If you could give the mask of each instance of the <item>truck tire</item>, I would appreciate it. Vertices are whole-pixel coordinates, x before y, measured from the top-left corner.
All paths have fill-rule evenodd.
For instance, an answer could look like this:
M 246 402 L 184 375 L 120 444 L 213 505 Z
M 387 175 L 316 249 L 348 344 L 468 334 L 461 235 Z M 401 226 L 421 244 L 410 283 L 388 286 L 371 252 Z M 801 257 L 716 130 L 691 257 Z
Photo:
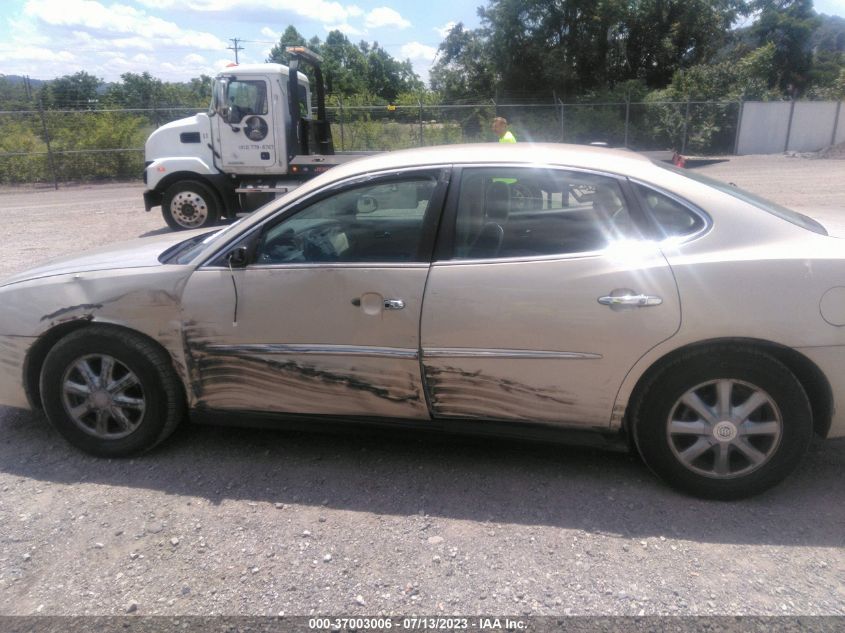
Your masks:
M 220 204 L 214 191 L 206 184 L 192 180 L 184 180 L 172 184 L 165 190 L 162 200 L 162 214 L 167 224 L 174 230 L 186 230 L 203 228 L 214 225 L 220 217 Z

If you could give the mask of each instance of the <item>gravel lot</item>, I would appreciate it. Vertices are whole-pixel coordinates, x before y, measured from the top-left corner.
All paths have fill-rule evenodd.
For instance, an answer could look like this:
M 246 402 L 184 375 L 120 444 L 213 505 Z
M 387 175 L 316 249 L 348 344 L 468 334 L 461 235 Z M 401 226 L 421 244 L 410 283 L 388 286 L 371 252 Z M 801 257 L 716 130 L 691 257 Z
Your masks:
M 734 503 L 705 502 L 675 494 L 653 478 L 636 457 L 591 450 L 419 436 L 348 436 L 186 427 L 162 447 L 136 460 L 96 460 L 72 450 L 38 415 L 0 407 L 0 614 L 316 614 L 676 614 L 845 614 L 845 441 L 816 442 L 802 467 L 785 484 L 755 499 Z M 164 230 L 160 214 L 143 212 L 140 183 L 39 190 L 0 190 L 0 219 L 5 227 L 0 274 L 11 273 L 49 256 Z M 812 214 L 845 236 L 845 161 L 776 157 L 737 157 L 701 170 Z

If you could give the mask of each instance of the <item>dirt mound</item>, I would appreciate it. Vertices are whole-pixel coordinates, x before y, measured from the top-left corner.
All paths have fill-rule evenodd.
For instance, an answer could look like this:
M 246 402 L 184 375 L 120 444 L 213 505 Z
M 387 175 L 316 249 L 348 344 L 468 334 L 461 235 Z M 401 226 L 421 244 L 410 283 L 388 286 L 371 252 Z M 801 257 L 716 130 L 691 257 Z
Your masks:
M 845 142 L 830 146 L 819 151 L 817 154 L 819 158 L 836 159 L 845 160 Z

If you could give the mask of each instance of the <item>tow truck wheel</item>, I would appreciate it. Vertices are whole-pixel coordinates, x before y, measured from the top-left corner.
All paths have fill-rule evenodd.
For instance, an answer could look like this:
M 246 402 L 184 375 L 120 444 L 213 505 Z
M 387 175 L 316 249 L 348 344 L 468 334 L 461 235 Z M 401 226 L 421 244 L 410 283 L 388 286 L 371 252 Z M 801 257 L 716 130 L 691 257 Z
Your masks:
M 167 224 L 175 230 L 185 230 L 203 228 L 214 225 L 220 216 L 219 204 L 212 189 L 203 183 L 195 181 L 179 181 L 168 187 L 163 196 L 162 205 L 162 214 Z

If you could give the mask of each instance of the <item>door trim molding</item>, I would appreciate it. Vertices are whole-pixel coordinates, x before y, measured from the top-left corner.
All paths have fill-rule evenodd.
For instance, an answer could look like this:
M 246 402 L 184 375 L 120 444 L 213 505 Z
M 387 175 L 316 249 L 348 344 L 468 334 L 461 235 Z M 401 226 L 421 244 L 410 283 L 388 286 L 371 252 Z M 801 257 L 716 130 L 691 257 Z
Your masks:
M 226 354 L 243 354 L 298 355 L 377 357 L 404 358 L 415 360 L 420 356 L 417 349 L 369 346 L 299 344 L 254 344 L 224 345 L 216 344 L 205 347 L 210 351 Z
M 519 359 L 566 359 L 581 360 L 602 359 L 602 354 L 591 353 L 562 351 L 527 350 L 511 349 L 450 348 L 449 348 L 425 348 L 423 352 L 423 359 L 430 358 L 496 358 Z

